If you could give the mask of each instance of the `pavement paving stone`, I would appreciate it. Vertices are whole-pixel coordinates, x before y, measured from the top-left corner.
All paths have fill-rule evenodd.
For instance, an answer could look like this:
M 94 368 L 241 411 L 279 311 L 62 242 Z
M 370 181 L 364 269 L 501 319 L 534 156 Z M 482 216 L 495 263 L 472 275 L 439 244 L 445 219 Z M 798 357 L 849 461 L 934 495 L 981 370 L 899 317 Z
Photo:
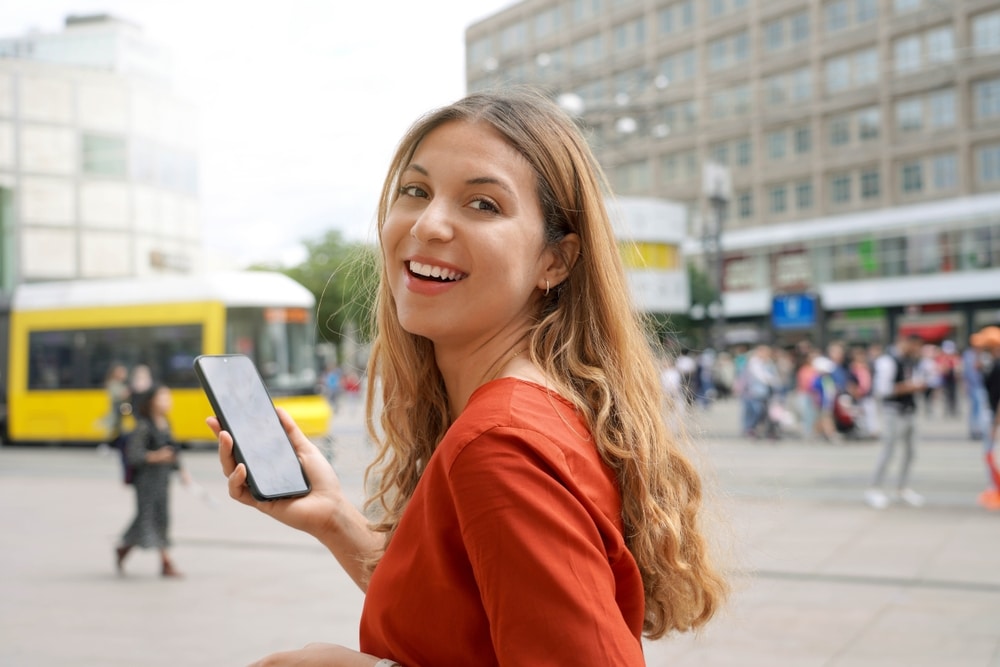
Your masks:
M 862 494 L 879 449 L 877 443 L 818 444 L 792 436 L 771 444 L 738 438 L 738 406 L 728 402 L 699 417 L 708 428 L 697 441 L 699 461 L 707 473 L 712 511 L 725 520 L 709 524 L 733 579 L 734 591 L 729 605 L 702 631 L 645 643 L 650 666 L 729 665 L 855 667 L 875 665 L 1000 667 L 1000 514 L 983 511 L 974 501 L 985 482 L 979 444 L 965 440 L 962 421 L 921 421 L 922 438 L 912 481 L 928 500 L 921 509 L 894 505 L 880 512 L 863 505 Z M 126 577 L 115 576 L 111 548 L 132 514 L 132 490 L 119 483 L 117 461 L 87 448 L 1 448 L 0 461 L 0 665 L 12 667 L 242 665 L 269 653 L 321 640 L 355 646 L 363 596 L 326 551 L 309 538 L 229 500 L 214 454 L 206 449 L 186 452 L 185 460 L 203 493 L 173 488 L 172 521 L 175 559 L 187 576 L 178 582 L 160 579 L 156 554 L 142 551 L 129 558 Z M 364 441 L 357 413 L 335 420 L 334 462 L 348 495 L 359 505 L 364 498 L 362 475 L 372 452 Z

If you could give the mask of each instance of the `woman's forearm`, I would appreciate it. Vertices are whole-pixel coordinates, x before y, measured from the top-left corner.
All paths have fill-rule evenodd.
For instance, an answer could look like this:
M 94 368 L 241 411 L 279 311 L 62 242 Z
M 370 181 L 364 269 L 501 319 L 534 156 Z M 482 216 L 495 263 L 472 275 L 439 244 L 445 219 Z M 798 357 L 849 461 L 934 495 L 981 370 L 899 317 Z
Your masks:
M 384 546 L 384 535 L 373 530 L 369 521 L 356 507 L 345 499 L 334 508 L 327 524 L 319 529 L 314 536 L 331 552 L 347 573 L 363 592 L 367 590 L 369 570 L 367 563 L 378 557 Z

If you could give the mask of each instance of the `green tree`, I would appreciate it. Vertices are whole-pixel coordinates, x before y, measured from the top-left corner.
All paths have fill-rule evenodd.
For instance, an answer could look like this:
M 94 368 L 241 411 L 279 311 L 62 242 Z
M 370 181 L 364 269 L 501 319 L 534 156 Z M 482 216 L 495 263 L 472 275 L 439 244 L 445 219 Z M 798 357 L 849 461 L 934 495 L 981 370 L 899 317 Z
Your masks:
M 339 349 L 344 338 L 353 333 L 360 342 L 369 342 L 372 334 L 370 322 L 378 278 L 377 268 L 378 256 L 377 249 L 369 244 L 345 241 L 340 230 L 330 230 L 319 238 L 303 241 L 307 251 L 306 260 L 297 266 L 285 268 L 258 267 L 282 272 L 300 283 L 313 293 L 317 302 L 316 319 L 318 341 L 335 344 Z

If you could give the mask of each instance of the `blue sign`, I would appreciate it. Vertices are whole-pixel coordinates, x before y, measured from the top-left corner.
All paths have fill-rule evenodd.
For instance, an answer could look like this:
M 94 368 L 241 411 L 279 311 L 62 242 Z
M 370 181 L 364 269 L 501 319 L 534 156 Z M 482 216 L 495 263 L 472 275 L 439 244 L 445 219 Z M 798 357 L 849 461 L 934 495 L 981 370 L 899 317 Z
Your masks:
M 772 303 L 772 326 L 777 330 L 800 329 L 807 329 L 816 326 L 818 313 L 818 300 L 816 295 L 806 294 L 785 294 L 774 297 Z

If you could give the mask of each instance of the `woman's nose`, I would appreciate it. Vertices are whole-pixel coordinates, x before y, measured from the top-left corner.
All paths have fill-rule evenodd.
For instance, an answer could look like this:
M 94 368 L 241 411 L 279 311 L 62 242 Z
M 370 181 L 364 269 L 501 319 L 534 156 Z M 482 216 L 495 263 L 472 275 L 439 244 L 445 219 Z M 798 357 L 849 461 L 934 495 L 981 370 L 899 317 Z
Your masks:
M 439 199 L 430 201 L 414 221 L 409 234 L 420 242 L 447 241 L 453 237 L 453 228 L 449 208 L 445 202 Z

